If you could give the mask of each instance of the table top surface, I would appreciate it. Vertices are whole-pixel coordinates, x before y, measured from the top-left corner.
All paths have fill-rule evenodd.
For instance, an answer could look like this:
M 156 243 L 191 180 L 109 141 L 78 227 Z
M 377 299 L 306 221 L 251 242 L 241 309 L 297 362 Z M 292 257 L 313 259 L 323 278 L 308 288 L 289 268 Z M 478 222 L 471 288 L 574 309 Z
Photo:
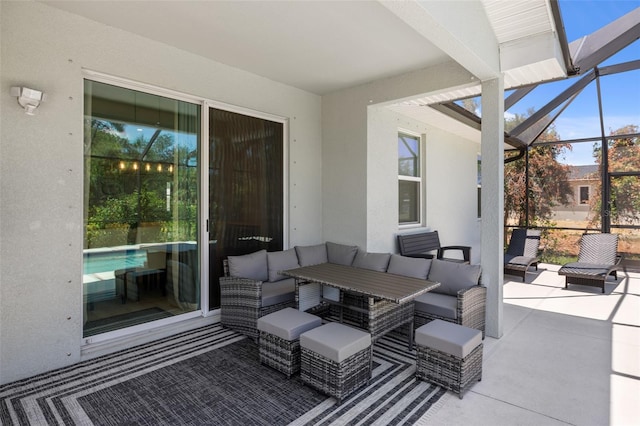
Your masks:
M 373 297 L 390 300 L 396 303 L 405 303 L 412 300 L 416 297 L 438 287 L 440 283 L 426 280 L 348 266 L 329 263 L 323 263 L 284 271 L 280 273 L 295 278 L 316 282 L 337 288 Z

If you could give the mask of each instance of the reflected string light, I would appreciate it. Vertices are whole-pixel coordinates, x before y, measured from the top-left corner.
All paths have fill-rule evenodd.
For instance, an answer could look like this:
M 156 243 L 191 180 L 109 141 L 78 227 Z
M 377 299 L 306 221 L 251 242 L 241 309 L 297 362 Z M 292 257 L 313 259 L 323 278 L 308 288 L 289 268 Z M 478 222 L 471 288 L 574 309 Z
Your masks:
M 117 168 L 121 171 L 131 170 L 134 171 L 143 170 L 149 172 L 156 171 L 160 173 L 164 172 L 173 173 L 174 169 L 174 165 L 166 163 L 161 163 L 129 161 L 123 161 L 121 160 L 117 162 Z

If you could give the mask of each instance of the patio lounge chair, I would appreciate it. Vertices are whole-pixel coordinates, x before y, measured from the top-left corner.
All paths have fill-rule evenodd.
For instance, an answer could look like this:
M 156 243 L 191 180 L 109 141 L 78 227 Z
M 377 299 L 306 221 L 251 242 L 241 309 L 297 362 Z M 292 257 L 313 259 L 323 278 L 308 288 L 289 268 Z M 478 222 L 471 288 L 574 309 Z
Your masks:
M 538 260 L 538 253 L 540 241 L 541 231 L 529 229 L 514 229 L 511 235 L 510 241 L 506 252 L 504 255 L 504 273 L 522 277 L 522 281 L 525 282 L 526 271 L 533 265 L 537 271 Z
M 616 270 L 621 259 L 617 252 L 618 234 L 600 233 L 602 234 L 583 234 L 580 243 L 580 248 L 578 262 L 569 263 L 562 266 L 557 274 L 566 276 L 565 285 L 565 289 L 570 284 L 574 284 L 600 287 L 603 294 L 605 291 L 605 282 L 608 276 L 612 274 L 617 281 L 617 274 Z

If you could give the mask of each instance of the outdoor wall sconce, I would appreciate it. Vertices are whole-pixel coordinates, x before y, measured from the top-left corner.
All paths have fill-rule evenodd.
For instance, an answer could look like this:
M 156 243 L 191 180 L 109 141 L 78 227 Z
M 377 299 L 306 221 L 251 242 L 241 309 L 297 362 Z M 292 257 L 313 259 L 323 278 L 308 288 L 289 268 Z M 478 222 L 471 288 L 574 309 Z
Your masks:
M 45 100 L 45 96 L 44 92 L 32 89 L 25 87 L 11 87 L 11 95 L 17 97 L 18 103 L 24 108 L 26 115 L 35 115 L 35 111 L 41 103 Z

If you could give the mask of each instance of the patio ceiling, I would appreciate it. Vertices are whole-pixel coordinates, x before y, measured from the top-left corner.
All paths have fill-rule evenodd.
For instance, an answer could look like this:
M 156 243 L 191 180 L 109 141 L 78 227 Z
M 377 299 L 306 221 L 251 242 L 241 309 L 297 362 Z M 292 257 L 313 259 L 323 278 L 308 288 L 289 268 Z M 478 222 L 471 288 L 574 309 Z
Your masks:
M 345 88 L 431 66 L 451 60 L 456 61 L 481 80 L 505 74 L 505 87 L 515 87 L 564 76 L 566 72 L 554 19 L 554 13 L 547 0 L 480 0 L 451 2 L 441 1 L 156 1 L 44 1 L 48 5 L 218 61 L 258 75 L 320 95 Z M 435 95 L 429 102 L 456 98 L 479 92 L 479 85 L 462 93 L 455 91 Z

